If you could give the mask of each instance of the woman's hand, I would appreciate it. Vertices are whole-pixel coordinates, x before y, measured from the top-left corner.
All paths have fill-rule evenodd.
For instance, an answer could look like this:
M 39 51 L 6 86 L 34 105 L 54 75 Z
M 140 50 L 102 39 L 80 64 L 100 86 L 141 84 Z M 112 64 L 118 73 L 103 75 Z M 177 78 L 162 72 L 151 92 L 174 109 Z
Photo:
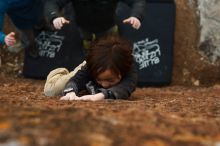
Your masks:
M 123 19 L 123 23 L 133 25 L 131 26 L 135 29 L 139 29 L 141 25 L 141 24 L 138 18 L 134 17 L 130 17 L 128 18 L 124 20 Z

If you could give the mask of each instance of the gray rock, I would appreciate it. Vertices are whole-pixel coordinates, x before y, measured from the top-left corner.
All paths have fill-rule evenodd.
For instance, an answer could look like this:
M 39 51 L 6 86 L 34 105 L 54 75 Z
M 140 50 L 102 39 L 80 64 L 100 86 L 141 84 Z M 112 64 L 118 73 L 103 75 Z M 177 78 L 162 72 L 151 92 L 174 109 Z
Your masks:
M 208 56 L 211 62 L 214 62 L 220 59 L 220 1 L 218 0 L 197 0 L 198 8 L 198 12 L 200 19 L 200 24 L 201 28 L 200 33 L 200 43 L 199 48 L 203 51 L 206 56 Z

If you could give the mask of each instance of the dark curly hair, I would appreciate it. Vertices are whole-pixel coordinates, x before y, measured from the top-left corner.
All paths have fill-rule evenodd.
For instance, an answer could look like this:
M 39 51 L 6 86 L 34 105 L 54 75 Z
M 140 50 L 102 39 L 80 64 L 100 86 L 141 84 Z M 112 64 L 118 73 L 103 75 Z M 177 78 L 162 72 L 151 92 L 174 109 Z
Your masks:
M 132 47 L 130 43 L 128 41 L 117 35 L 109 35 L 101 38 L 93 43 L 88 53 L 86 58 L 87 64 L 88 69 L 92 76 L 95 78 L 101 73 L 106 70 L 109 69 L 118 76 L 119 74 L 123 77 L 130 71 L 133 64 Z

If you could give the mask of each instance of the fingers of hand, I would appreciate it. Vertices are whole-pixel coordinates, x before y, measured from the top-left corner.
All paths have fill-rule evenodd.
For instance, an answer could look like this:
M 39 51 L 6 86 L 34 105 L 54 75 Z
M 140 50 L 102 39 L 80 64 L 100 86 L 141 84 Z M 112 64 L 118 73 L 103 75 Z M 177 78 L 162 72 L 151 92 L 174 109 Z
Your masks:
M 72 100 L 83 100 L 83 98 L 79 97 L 77 97 Z
M 59 99 L 61 100 L 69 100 L 71 98 L 68 96 L 64 96 Z
M 77 100 L 79 97 L 73 92 L 69 92 L 71 93 L 68 93 L 64 96 L 59 99 L 61 100 Z
M 123 23 L 128 24 L 126 23 L 130 23 L 130 20 L 129 19 L 125 19 L 124 21 L 123 19 Z
M 92 99 L 92 95 L 85 95 L 81 97 L 76 100 L 91 100 Z
M 13 46 L 16 42 L 17 41 L 9 41 L 5 43 L 7 44 L 5 45 L 9 46 Z
M 133 25 L 134 25 L 135 21 L 135 20 L 131 18 L 130 20 L 130 24 Z
M 80 98 L 77 96 L 71 96 L 69 100 L 76 100 Z
M 53 20 L 53 24 L 56 29 L 61 29 L 62 28 L 64 24 L 69 24 L 69 21 L 67 20 L 63 17 L 58 17 L 60 18 L 56 18 Z
M 8 34 L 5 38 L 5 42 L 7 46 L 11 46 L 15 44 L 16 42 L 16 40 L 14 36 L 16 34 L 13 33 Z
M 61 29 L 63 25 L 62 20 L 63 19 L 59 19 L 57 22 L 57 29 Z
M 62 25 L 63 27 L 62 18 L 57 18 L 55 19 L 54 19 L 53 23 L 55 28 L 57 29 L 61 29 Z
M 15 33 L 14 32 L 10 32 L 8 35 L 8 36 L 13 37 L 15 37 Z
M 123 23 L 126 23 L 132 25 L 133 28 L 135 29 L 139 29 L 141 25 L 140 21 L 136 18 L 135 17 L 131 17 L 129 18 L 124 20 Z
M 63 20 L 61 20 L 63 24 L 69 24 L 69 21 L 64 18 L 61 19 Z
M 131 23 L 132 27 L 135 29 L 139 29 L 141 25 L 140 21 L 136 18 L 132 17 L 131 20 L 132 18 Z
M 141 25 L 140 22 L 136 22 L 138 21 L 134 22 L 135 23 L 131 26 L 134 27 L 132 28 L 139 29 Z

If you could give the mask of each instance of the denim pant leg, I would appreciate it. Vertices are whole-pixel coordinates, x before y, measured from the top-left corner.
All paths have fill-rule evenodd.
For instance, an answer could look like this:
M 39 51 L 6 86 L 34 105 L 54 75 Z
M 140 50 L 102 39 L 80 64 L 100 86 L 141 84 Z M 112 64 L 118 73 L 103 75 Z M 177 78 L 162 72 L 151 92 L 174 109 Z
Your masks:
M 33 43 L 31 32 L 30 30 L 18 30 L 19 36 L 22 44 L 25 49 L 27 49 L 30 45 L 32 41 Z
M 94 38 L 93 33 L 88 32 L 83 30 L 84 29 L 79 28 L 80 36 L 82 40 L 83 48 L 84 53 L 87 54 L 89 47 L 90 49 L 91 43 L 93 40 L 93 36 Z
M 119 34 L 118 26 L 116 25 L 114 25 L 114 26 L 107 30 L 103 32 L 97 34 L 97 38 L 99 38 L 106 35 L 110 35 L 113 34 L 111 35 L 118 34 Z

